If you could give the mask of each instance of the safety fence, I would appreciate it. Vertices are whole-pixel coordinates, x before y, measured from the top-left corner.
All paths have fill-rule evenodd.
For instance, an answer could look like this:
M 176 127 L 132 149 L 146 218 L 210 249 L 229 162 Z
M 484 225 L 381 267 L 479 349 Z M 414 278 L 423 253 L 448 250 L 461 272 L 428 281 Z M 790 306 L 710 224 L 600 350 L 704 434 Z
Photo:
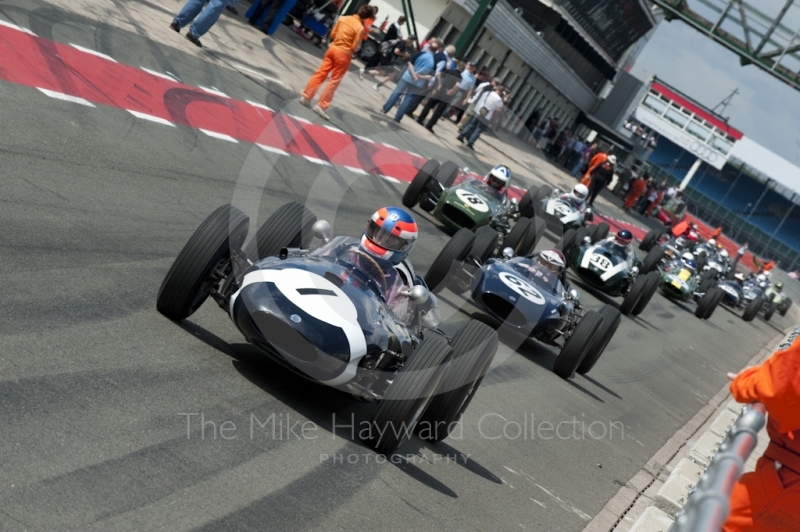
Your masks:
M 729 501 L 732 489 L 742 473 L 745 463 L 757 444 L 757 434 L 764 427 L 766 419 L 766 407 L 759 402 L 745 407 L 727 434 L 706 470 L 690 494 L 688 500 L 669 529 L 669 532 L 719 532 L 729 513 Z

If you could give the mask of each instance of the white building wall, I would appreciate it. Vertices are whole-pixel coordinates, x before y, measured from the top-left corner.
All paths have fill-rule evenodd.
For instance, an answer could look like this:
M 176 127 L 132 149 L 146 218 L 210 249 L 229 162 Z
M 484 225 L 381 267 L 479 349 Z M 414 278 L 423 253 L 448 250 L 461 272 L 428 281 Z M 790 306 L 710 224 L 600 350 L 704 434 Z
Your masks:
M 414 10 L 415 21 L 419 39 L 422 40 L 434 26 L 435 23 L 450 3 L 450 0 L 412 0 L 412 6 Z M 399 16 L 404 15 L 401 0 L 371 0 L 369 4 L 379 8 L 376 25 L 380 25 L 388 14 L 390 23 L 396 21 Z M 404 26 L 404 35 L 408 35 L 407 26 Z

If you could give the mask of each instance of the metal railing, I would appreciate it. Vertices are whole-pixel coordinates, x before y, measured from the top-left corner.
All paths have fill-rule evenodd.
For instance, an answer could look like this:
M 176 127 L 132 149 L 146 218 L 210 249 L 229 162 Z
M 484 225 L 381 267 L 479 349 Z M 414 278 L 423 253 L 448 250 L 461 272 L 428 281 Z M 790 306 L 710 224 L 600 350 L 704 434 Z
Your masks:
M 729 499 L 734 485 L 741 476 L 745 462 L 756 446 L 758 432 L 764 427 L 766 418 L 766 407 L 761 403 L 755 403 L 745 408 L 727 434 L 706 470 L 690 494 L 686 504 L 676 517 L 668 532 L 719 532 L 728 516 L 730 510 Z

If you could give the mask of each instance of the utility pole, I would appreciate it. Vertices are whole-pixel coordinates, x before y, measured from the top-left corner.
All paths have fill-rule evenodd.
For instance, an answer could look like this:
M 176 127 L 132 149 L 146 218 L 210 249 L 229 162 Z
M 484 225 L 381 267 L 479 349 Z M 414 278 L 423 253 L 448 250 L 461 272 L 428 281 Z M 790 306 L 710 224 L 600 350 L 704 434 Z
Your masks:
M 478 7 L 473 15 L 464 31 L 460 36 L 456 44 L 456 56 L 461 57 L 473 41 L 478 31 L 485 23 L 491 11 L 496 4 L 498 0 L 479 0 Z

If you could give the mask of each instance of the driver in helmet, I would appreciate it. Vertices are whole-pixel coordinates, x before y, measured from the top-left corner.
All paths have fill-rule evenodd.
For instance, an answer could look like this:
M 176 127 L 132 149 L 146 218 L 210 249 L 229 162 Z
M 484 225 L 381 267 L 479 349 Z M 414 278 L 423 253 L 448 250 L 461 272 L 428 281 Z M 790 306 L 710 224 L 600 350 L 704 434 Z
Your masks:
M 633 240 L 633 236 L 631 232 L 625 229 L 622 229 L 616 233 L 616 234 L 613 238 L 613 245 L 617 247 L 621 250 L 627 253 L 631 251 L 631 245 Z
M 697 264 L 695 259 L 692 253 L 686 252 L 681 257 L 681 261 L 684 267 L 688 270 L 693 274 L 695 274 L 697 270 Z
M 589 194 L 589 189 L 584 185 L 579 183 L 575 185 L 570 193 L 562 194 L 559 199 L 568 201 L 580 212 L 585 211 L 586 200 Z
M 505 165 L 497 165 L 485 176 L 484 181 L 495 190 L 500 191 L 507 186 L 511 178 L 511 173 L 509 168 Z
M 545 249 L 541 251 L 535 256 L 529 268 L 537 270 L 543 273 L 552 273 L 560 282 L 564 289 L 568 289 L 568 285 L 566 275 L 566 259 L 562 252 L 555 248 L 550 249 Z
M 371 216 L 366 225 L 360 242 L 359 251 L 369 256 L 354 257 L 354 261 L 366 271 L 375 269 L 374 265 L 379 266 L 383 273 L 385 283 L 379 283 L 387 288 L 386 298 L 387 302 L 397 316 L 402 318 L 408 310 L 408 298 L 401 293 L 416 284 L 416 275 L 407 257 L 418 237 L 418 227 L 412 215 L 400 207 L 388 206 L 380 209 Z M 361 264 L 370 261 L 370 256 L 375 263 Z
M 776 282 L 774 286 L 774 290 L 779 293 L 782 292 L 783 284 L 782 282 Z

